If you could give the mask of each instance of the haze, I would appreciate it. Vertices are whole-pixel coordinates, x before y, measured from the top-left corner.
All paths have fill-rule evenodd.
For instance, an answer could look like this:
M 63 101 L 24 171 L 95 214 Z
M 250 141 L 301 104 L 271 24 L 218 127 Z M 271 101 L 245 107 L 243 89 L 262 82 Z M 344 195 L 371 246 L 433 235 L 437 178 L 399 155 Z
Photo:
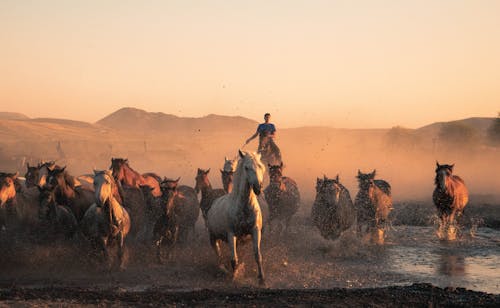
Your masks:
M 129 106 L 183 116 L 199 117 L 207 114 L 240 115 L 260 121 L 264 112 L 272 112 L 274 121 L 281 127 L 313 125 L 353 128 L 390 127 L 396 125 L 418 127 L 432 122 L 451 120 L 474 116 L 495 116 L 500 108 L 500 2 L 496 1 L 256 1 L 19 1 L 2 0 L 0 4 L 0 102 L 2 111 L 20 112 L 32 117 L 57 117 L 94 122 L 122 106 Z

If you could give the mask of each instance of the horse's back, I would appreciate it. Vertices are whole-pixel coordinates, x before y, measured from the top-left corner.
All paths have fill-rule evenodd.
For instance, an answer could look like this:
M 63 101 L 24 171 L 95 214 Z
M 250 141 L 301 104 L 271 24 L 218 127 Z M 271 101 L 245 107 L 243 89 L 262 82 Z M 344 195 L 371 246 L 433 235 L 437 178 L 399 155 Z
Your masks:
M 389 196 L 391 196 L 391 187 L 389 183 L 387 181 L 383 180 L 374 180 L 374 184 L 383 192 Z
M 195 224 L 199 216 L 200 209 L 197 197 L 196 191 L 192 187 L 181 185 L 178 189 L 181 198 L 176 198 L 176 212 L 181 218 L 184 224 L 191 225 Z
M 143 180 L 144 178 L 144 183 L 152 188 L 153 188 L 153 196 L 157 197 L 161 196 L 161 193 L 160 184 L 162 180 L 160 176 L 154 173 L 149 172 L 151 173 L 146 173 L 142 174 Z

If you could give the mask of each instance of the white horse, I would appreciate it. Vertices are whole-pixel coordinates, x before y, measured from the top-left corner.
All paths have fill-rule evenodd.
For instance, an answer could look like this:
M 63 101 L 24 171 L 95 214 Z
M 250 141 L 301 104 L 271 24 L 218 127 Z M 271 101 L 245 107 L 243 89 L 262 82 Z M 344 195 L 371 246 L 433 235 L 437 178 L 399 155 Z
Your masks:
M 115 243 L 118 243 L 118 249 L 119 267 L 123 268 L 124 241 L 130 229 L 130 218 L 128 213 L 115 198 L 114 193 L 117 189 L 117 185 L 110 170 L 94 171 L 95 202 L 86 212 L 80 224 L 82 232 L 92 243 L 95 248 L 100 248 L 104 254 L 105 260 L 110 266 L 109 261 L 108 247 Z
M 211 245 L 217 255 L 219 267 L 223 269 L 220 247 L 220 241 L 223 240 L 228 242 L 231 252 L 231 262 L 234 280 L 239 268 L 236 246 L 237 239 L 241 238 L 248 235 L 252 235 L 253 246 L 255 259 L 258 266 L 258 276 L 260 285 L 264 285 L 264 275 L 262 267 L 262 257 L 260 248 L 262 224 L 262 215 L 257 196 L 261 193 L 263 177 L 265 171 L 265 167 L 260 160 L 260 154 L 254 153 L 248 153 L 239 151 L 240 159 L 234 177 L 234 187 L 231 192 L 215 200 L 207 214 L 207 221 Z

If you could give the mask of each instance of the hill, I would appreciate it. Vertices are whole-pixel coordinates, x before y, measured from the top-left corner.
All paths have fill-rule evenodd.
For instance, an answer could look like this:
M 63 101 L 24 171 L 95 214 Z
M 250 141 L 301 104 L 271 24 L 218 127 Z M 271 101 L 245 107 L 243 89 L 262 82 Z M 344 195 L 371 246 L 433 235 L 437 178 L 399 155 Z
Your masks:
M 10 112 L 0 112 L 0 120 L 25 120 L 29 119 L 29 117 L 25 115 L 20 113 Z

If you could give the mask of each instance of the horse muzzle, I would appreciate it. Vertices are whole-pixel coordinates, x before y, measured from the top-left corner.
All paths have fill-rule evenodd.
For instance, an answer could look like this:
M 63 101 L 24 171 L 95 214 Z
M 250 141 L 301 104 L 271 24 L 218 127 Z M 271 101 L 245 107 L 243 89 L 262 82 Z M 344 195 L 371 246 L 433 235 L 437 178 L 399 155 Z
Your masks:
M 258 196 L 259 195 L 260 195 L 262 189 L 262 185 L 258 184 L 254 185 L 252 185 L 253 192 Z

